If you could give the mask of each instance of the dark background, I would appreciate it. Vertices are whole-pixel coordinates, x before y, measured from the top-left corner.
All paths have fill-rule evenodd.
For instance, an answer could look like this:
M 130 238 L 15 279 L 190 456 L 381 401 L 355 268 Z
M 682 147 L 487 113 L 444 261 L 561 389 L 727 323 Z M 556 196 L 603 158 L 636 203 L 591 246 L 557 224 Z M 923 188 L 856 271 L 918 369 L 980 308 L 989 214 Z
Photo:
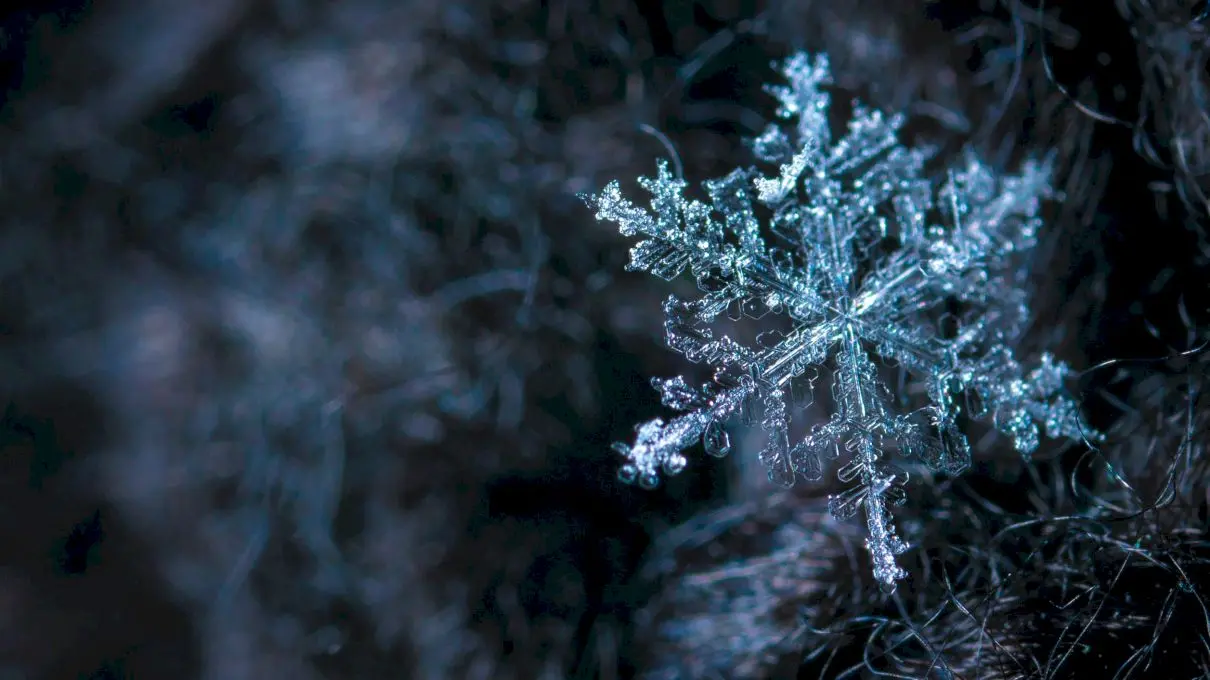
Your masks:
M 713 2 L 537 0 L 168 2 L 10 3 L 0 19 L 0 406 L 0 678 L 523 678 L 830 678 L 849 677 L 1208 678 L 1207 474 L 1200 397 L 1206 301 L 1209 11 L 1204 2 Z M 860 531 L 821 516 L 822 488 L 774 493 L 739 435 L 730 459 L 702 459 L 655 493 L 620 487 L 609 445 L 661 410 L 647 379 L 688 370 L 662 343 L 661 282 L 622 271 L 629 245 L 575 198 L 618 177 L 629 190 L 672 145 L 692 182 L 749 162 L 742 142 L 772 118 L 772 62 L 800 49 L 831 55 L 838 108 L 852 97 L 907 115 L 909 141 L 938 144 L 945 156 L 971 144 L 1005 169 L 1054 148 L 1063 198 L 1051 205 L 1032 273 L 1035 323 L 1020 351 L 1052 351 L 1085 373 L 1072 383 L 1091 421 L 1112 435 L 1100 451 L 1052 442 L 1030 463 L 992 439 L 962 480 L 918 479 L 902 528 L 911 537 L 910 581 L 891 597 L 867 582 Z

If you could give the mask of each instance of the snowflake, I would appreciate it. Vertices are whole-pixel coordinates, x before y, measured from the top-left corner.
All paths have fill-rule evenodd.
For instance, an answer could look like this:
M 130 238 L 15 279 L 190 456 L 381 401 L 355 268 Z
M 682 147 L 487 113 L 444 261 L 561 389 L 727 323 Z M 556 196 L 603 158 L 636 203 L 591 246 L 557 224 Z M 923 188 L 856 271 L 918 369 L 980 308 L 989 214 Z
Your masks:
M 668 421 L 658 417 L 637 427 L 635 443 L 613 445 L 625 459 L 618 476 L 649 488 L 686 467 L 683 451 L 701 440 L 707 453 L 722 457 L 732 448 L 724 423 L 738 413 L 746 426 L 760 421 L 769 438 L 760 458 L 773 482 L 789 487 L 797 477 L 821 480 L 825 463 L 843 457 L 836 476 L 848 488 L 828 498 L 833 516 L 845 520 L 864 508 L 875 577 L 889 587 L 906 574 L 894 558 L 909 547 L 897 534 L 888 508 L 905 502 L 906 470 L 883 461 L 883 452 L 892 448 L 939 471 L 957 475 L 970 464 L 970 448 L 958 417 L 988 419 L 1026 454 L 1038 447 L 1040 422 L 1051 437 L 1096 437 L 1062 389 L 1068 368 L 1047 354 L 1027 373 L 1008 346 L 1029 320 L 1019 256 L 1035 245 L 1040 200 L 1051 195 L 1047 163 L 1028 162 L 1020 175 L 999 177 L 972 154 L 935 189 L 922 172 L 930 151 L 904 148 L 898 141 L 901 116 L 886 117 L 857 103 L 846 135 L 833 142 L 829 130 L 828 61 L 798 54 L 782 66 L 789 85 L 768 89 L 780 102 L 779 117 L 796 123 L 790 130 L 774 124 L 751 143 L 757 159 L 781 168 L 771 179 L 750 167 L 702 184 L 711 204 L 684 197 L 685 183 L 660 163 L 657 177 L 639 179 L 652 198 L 650 212 L 624 199 L 617 181 L 587 200 L 599 219 L 617 223 L 623 235 L 640 237 L 627 266 L 671 281 L 688 269 L 703 294 L 693 301 L 670 296 L 664 304 L 667 344 L 693 362 L 705 362 L 715 369 L 713 380 L 694 388 L 681 377 L 652 380 L 666 406 L 684 413 Z M 810 406 L 820 369 L 831 371 L 831 417 L 791 442 L 789 403 Z M 928 405 L 906 413 L 907 395 L 892 395 L 884 374 L 896 365 L 927 388 Z M 768 329 L 746 343 L 718 332 L 723 313 L 734 322 L 774 315 L 782 320 L 782 330 Z

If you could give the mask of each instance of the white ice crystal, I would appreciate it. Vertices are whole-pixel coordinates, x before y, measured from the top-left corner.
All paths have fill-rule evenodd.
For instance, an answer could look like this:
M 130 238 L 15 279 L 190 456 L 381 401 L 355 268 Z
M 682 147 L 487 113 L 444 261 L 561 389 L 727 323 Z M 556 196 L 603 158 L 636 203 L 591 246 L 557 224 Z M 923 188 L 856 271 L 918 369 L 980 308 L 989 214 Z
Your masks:
M 713 381 L 696 388 L 680 377 L 652 380 L 667 406 L 684 413 L 670 420 L 654 419 L 639 426 L 634 444 L 613 446 L 625 459 L 619 477 L 649 487 L 686 467 L 683 451 L 702 439 L 707 453 L 722 456 L 731 448 L 724 424 L 735 413 L 749 426 L 759 419 L 769 438 L 760 456 L 772 481 L 789 487 L 798 476 L 818 481 L 828 462 L 842 457 L 836 475 L 846 488 L 829 498 L 833 515 L 844 520 L 864 508 L 875 577 L 889 586 L 905 575 L 894 557 L 908 548 L 895 529 L 888 508 L 903 502 L 907 472 L 882 460 L 891 448 L 953 475 L 969 465 L 969 441 L 959 428 L 958 415 L 988 419 L 1026 454 L 1038 447 L 1038 422 L 1051 437 L 1093 436 L 1062 389 L 1067 367 L 1047 355 L 1029 372 L 1014 357 L 1010 344 L 1028 319 L 1019 254 L 1035 245 L 1040 200 L 1051 193 L 1047 166 L 1028 162 L 1019 176 L 999 176 L 971 154 L 935 188 L 921 170 L 929 152 L 900 145 L 897 134 L 902 121 L 856 104 L 847 134 L 833 141 L 829 129 L 828 61 L 799 54 L 782 66 L 789 85 L 768 90 L 780 100 L 779 116 L 795 126 L 772 125 L 751 144 L 760 162 L 780 165 L 780 173 L 768 178 L 752 167 L 703 183 L 710 205 L 683 197 L 686 182 L 673 177 L 663 162 L 656 177 L 639 180 L 652 197 L 650 212 L 624 199 L 617 181 L 587 199 L 598 219 L 616 222 L 624 235 L 640 237 L 627 267 L 671 280 L 688 269 L 704 294 L 692 301 L 670 296 L 664 304 L 667 343 L 687 358 L 716 368 Z M 812 402 L 811 385 L 821 368 L 832 373 L 831 417 L 792 442 L 788 403 Z M 874 358 L 897 364 L 927 388 L 928 405 L 914 412 L 900 413 L 907 395 L 892 395 Z M 717 332 L 723 313 L 733 321 L 780 315 L 785 331 L 767 330 L 746 343 Z

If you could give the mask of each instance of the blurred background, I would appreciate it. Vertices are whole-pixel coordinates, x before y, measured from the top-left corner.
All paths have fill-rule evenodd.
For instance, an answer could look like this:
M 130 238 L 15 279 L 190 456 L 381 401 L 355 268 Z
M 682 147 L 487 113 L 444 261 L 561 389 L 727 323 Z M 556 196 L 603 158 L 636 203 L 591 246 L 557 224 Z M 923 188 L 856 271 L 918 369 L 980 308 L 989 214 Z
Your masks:
M 54 1 L 23 1 L 0 10 L 0 680 L 241 679 L 1000 678 L 1210 678 L 1208 494 L 1202 411 L 1210 177 L 1210 9 L 1204 0 L 1122 0 L 1101 4 L 1034 0 L 734 0 L 646 2 L 642 0 Z M 944 159 L 971 145 L 1005 170 L 1054 149 L 1059 189 L 1032 266 L 1034 325 L 1018 350 L 1027 357 L 1048 349 L 1081 371 L 1072 385 L 1093 424 L 1111 433 L 1100 450 L 1052 442 L 1028 463 L 995 438 L 980 443 L 974 468 L 961 479 L 917 479 L 901 528 L 918 548 L 905 557 L 912 579 L 892 596 L 870 582 L 859 523 L 837 524 L 820 509 L 827 488 L 774 491 L 742 439 L 728 460 L 701 459 L 654 493 L 619 486 L 610 444 L 662 410 L 648 379 L 690 369 L 662 345 L 661 282 L 622 270 L 630 245 L 575 197 L 618 177 L 626 188 L 674 153 L 691 183 L 751 162 L 743 143 L 773 118 L 774 62 L 799 49 L 831 55 L 837 103 L 854 98 L 908 116 L 907 141 L 939 145 Z

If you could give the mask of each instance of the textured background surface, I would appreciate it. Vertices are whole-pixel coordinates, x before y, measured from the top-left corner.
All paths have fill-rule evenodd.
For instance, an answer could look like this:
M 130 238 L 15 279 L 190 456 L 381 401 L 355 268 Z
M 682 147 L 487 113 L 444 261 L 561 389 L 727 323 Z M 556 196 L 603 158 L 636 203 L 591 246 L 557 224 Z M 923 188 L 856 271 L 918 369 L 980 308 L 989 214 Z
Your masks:
M 982 2 L 648 2 L 559 0 L 141 3 L 30 2 L 2 14 L 0 141 L 0 405 L 6 405 L 0 473 L 0 677 L 7 678 L 450 678 L 795 677 L 863 677 L 872 668 L 917 677 L 1192 677 L 1206 673 L 1207 500 L 1201 353 L 1175 356 L 1205 341 L 1209 138 L 1206 61 L 1210 28 L 1205 2 L 1121 0 L 1118 4 Z M 815 489 L 773 496 L 751 455 L 696 466 L 655 494 L 617 487 L 608 444 L 660 410 L 645 377 L 682 370 L 661 346 L 659 304 L 668 289 L 622 270 L 627 248 L 574 194 L 651 172 L 669 140 L 690 178 L 716 177 L 745 159 L 741 138 L 758 132 L 772 113 L 770 62 L 798 49 L 830 52 L 839 94 L 910 114 L 909 134 L 951 152 L 969 142 L 1008 166 L 1034 150 L 1058 148 L 1065 200 L 1054 206 L 1035 269 L 1037 322 L 1023 351 L 1050 349 L 1080 368 L 1129 357 L 1088 374 L 1080 384 L 1091 420 L 1115 433 L 1102 453 L 1052 449 L 1026 467 L 1002 440 L 986 442 L 969 477 L 920 485 L 903 530 L 920 538 L 910 586 L 891 599 L 861 580 L 854 528 L 820 519 Z

